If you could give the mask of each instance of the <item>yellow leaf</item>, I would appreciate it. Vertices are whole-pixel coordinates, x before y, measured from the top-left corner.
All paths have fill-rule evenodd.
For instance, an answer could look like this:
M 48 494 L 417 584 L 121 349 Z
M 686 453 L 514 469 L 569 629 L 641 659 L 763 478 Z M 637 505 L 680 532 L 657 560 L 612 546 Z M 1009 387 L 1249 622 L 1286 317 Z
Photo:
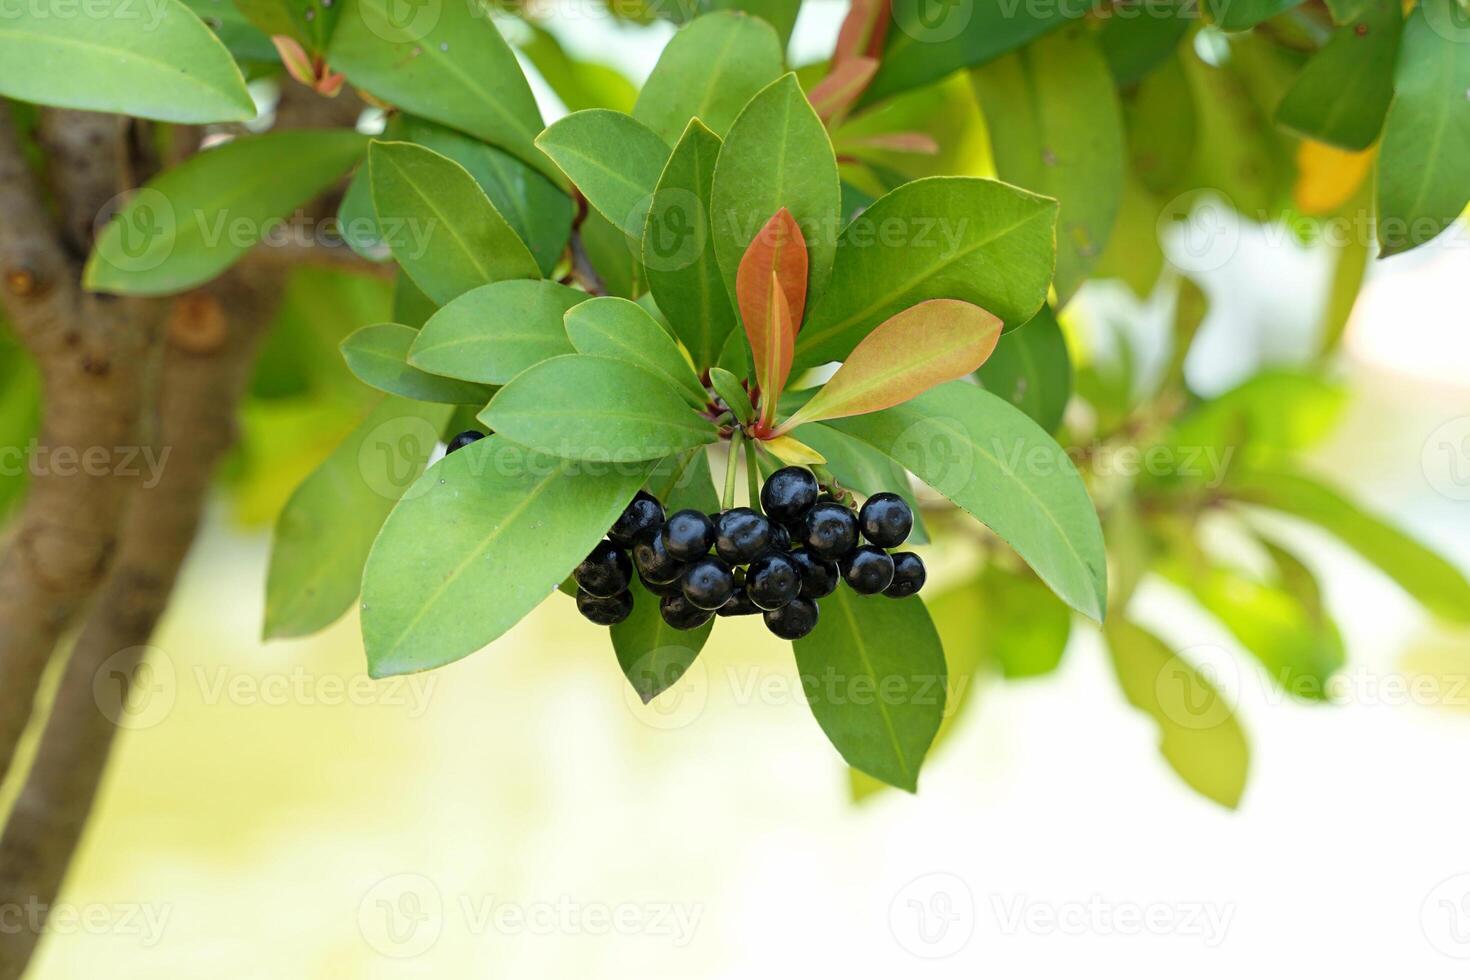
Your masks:
M 779 436 L 763 442 L 763 446 L 783 462 L 789 465 L 817 465 L 826 463 L 825 457 L 810 447 L 790 436 Z
M 1298 177 L 1293 192 L 1293 199 L 1298 210 L 1306 215 L 1321 215 L 1331 213 L 1350 200 L 1369 172 L 1376 154 L 1376 146 L 1363 151 L 1348 151 L 1305 138 L 1298 147 L 1297 158 Z

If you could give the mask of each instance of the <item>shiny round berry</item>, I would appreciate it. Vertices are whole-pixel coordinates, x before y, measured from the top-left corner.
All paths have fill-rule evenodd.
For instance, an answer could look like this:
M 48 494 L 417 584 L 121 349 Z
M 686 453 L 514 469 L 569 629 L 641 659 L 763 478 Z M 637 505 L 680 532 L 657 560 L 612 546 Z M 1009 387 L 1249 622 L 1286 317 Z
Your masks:
M 476 430 L 466 430 L 455 435 L 447 444 L 446 455 L 454 452 L 484 438 L 485 434 Z
M 763 610 L 753 603 L 742 585 L 737 587 L 730 600 L 716 611 L 718 616 L 724 617 L 750 615 L 759 613 Z
M 590 595 L 605 598 L 614 596 L 625 591 L 631 579 L 632 566 L 626 551 L 609 541 L 600 541 L 593 550 L 574 570 L 573 575 L 579 587 Z
M 734 593 L 735 580 L 729 565 L 721 559 L 714 557 L 706 557 L 694 562 L 687 567 L 681 579 L 681 585 L 684 597 L 692 604 L 702 609 L 713 611 L 724 605 Z
M 578 610 L 588 620 L 601 626 L 612 626 L 625 620 L 632 612 L 634 600 L 631 593 L 625 591 L 609 597 L 595 596 L 579 588 L 576 599 Z
M 771 538 L 771 523 L 765 517 L 746 507 L 738 507 L 721 513 L 717 516 L 715 551 L 721 558 L 733 565 L 745 565 L 769 549 Z
M 669 517 L 661 532 L 666 551 L 677 560 L 692 561 L 708 554 L 716 539 L 716 529 L 709 517 L 698 510 L 686 509 L 675 513 Z
M 768 478 L 760 492 L 761 507 L 773 521 L 789 524 L 799 521 L 817 502 L 819 490 L 817 480 L 810 470 L 802 467 L 788 466 L 776 471 Z
M 817 599 L 829 595 L 836 590 L 840 580 L 840 572 L 836 563 L 820 559 L 807 550 L 792 551 L 788 556 L 797 567 L 800 579 L 800 596 L 809 599 Z
M 864 595 L 873 595 L 881 592 L 891 584 L 895 570 L 893 558 L 881 549 L 870 545 L 859 547 L 839 563 L 844 579 L 853 590 Z
M 640 574 L 639 581 L 646 590 L 656 596 L 662 597 L 672 595 L 682 595 L 682 589 L 678 577 L 669 582 L 661 583 L 653 582 L 645 578 Z
M 657 499 L 644 491 L 639 491 L 612 526 L 607 535 L 610 540 L 628 547 L 644 532 L 658 529 L 664 521 L 664 509 Z
M 806 518 L 806 528 L 805 545 L 819 558 L 830 561 L 838 560 L 847 555 L 858 544 L 858 520 L 850 509 L 836 502 L 822 502 L 815 505 Z
M 663 597 L 660 601 L 659 613 L 667 624 L 677 630 L 691 630 L 696 629 L 708 622 L 713 617 L 713 612 L 698 607 L 689 602 L 683 594 Z
M 872 544 L 880 548 L 892 548 L 904 543 L 913 527 L 913 514 L 908 504 L 898 494 L 883 492 L 870 496 L 863 505 L 859 513 L 859 522 L 863 536 Z
M 924 585 L 927 575 L 923 561 L 917 554 L 910 552 L 901 552 L 893 555 L 894 571 L 893 580 L 884 591 L 884 595 L 895 598 L 904 598 L 917 594 Z
M 762 609 L 768 610 L 780 608 L 796 598 L 800 591 L 801 583 L 800 573 L 797 566 L 788 555 L 777 552 L 768 552 L 751 563 L 747 572 L 745 590 L 751 601 Z
M 774 634 L 782 639 L 793 640 L 799 639 L 811 632 L 816 625 L 819 617 L 819 611 L 816 601 L 803 598 L 796 598 L 779 609 L 764 611 L 763 618 L 766 626 Z
M 685 564 L 675 558 L 666 550 L 662 534 L 657 531 L 645 531 L 635 542 L 632 549 L 632 558 L 640 576 L 644 581 L 662 584 L 676 581 L 682 573 Z

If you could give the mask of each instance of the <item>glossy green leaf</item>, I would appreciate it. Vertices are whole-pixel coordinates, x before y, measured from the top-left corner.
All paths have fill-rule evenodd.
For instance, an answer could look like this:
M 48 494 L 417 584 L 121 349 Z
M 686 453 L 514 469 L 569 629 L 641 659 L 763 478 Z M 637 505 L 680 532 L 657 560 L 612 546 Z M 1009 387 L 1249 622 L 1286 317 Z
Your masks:
M 904 404 L 878 413 L 833 421 L 830 425 L 875 447 L 985 524 L 1010 545 L 1065 602 L 1099 622 L 1106 607 L 1106 563 L 1099 520 L 1078 473 L 1066 453 L 1037 424 L 1007 402 L 977 386 L 959 380 L 945 384 Z
M 1261 22 L 1298 6 L 1303 0 L 1204 0 L 1204 6 L 1212 21 L 1224 31 L 1243 31 L 1254 27 Z
M 834 154 L 826 130 L 808 102 L 794 74 L 787 74 L 758 93 L 740 114 L 727 135 L 717 160 L 711 191 L 711 215 L 715 252 L 728 294 L 735 297 L 738 268 L 746 250 L 765 224 L 784 206 L 803 231 L 809 256 L 808 308 L 821 295 L 832 268 L 840 210 L 840 188 Z
M 724 136 L 747 101 L 781 74 L 783 65 L 782 45 L 774 30 L 765 21 L 737 12 L 720 12 L 700 16 L 678 31 L 665 47 L 638 98 L 633 115 L 671 145 L 680 139 L 691 119 L 697 118 L 716 135 Z
M 362 154 L 367 139 L 349 130 L 292 130 L 241 137 L 201 153 L 164 172 L 134 193 L 98 236 L 84 273 L 84 284 L 92 291 L 139 295 L 157 295 L 177 292 L 201 284 L 218 275 L 269 233 L 283 234 L 282 216 L 314 197 L 340 177 Z
M 583 302 L 565 315 L 565 334 L 578 353 L 618 359 L 640 367 L 659 377 L 684 394 L 694 407 L 702 409 L 708 397 L 692 367 L 671 336 L 639 304 L 617 297 L 600 297 Z
M 1052 276 L 1057 203 L 1000 182 L 972 178 L 936 177 L 909 182 L 879 199 L 841 232 L 829 290 L 808 316 L 797 341 L 796 364 L 801 367 L 844 358 L 869 331 L 893 315 L 926 299 L 945 298 L 967 300 L 1001 318 L 1008 330 L 1030 321 L 1044 302 Z
M 677 630 L 667 624 L 659 612 L 660 599 L 648 591 L 635 576 L 630 588 L 634 598 L 634 608 L 628 618 L 609 629 L 620 668 L 642 701 L 647 704 L 679 680 L 693 663 L 705 645 L 713 629 L 714 618 L 694 630 Z
M 415 400 L 458 405 L 485 405 L 495 390 L 480 384 L 435 375 L 409 365 L 407 358 L 410 348 L 418 337 L 418 330 L 397 323 L 379 323 L 360 328 L 342 342 L 341 350 L 348 367 L 363 382 L 384 392 Z
M 693 9 L 716 11 L 724 10 L 742 12 L 760 19 L 774 28 L 783 51 L 789 44 L 792 36 L 802 0 L 698 0 Z
M 269 37 L 249 21 L 230 0 L 183 0 L 184 4 L 198 16 L 216 35 L 238 62 L 270 63 L 277 60 L 278 53 Z
M 376 212 L 396 260 L 430 298 L 442 304 L 477 286 L 502 280 L 540 278 L 536 260 L 465 168 L 441 154 L 409 142 L 374 142 L 369 147 L 368 158 Z
M 1064 335 L 1050 307 L 1044 306 L 1031 321 L 1001 338 L 991 356 L 978 370 L 977 377 L 982 386 L 1008 401 L 1024 412 L 1048 432 L 1054 433 L 1060 425 L 1071 393 L 1071 364 Z
M 697 119 L 690 122 L 659 177 L 643 234 L 642 253 L 651 292 L 699 368 L 714 365 L 724 342 L 738 323 L 712 245 L 709 213 L 711 186 L 721 142 Z
M 716 441 L 715 425 L 697 414 L 672 384 L 636 365 L 610 358 L 576 354 L 549 359 L 527 369 L 503 388 L 479 416 L 488 427 L 530 448 L 569 459 L 629 461 L 655 459 Z
M 1197 792 L 1233 810 L 1238 804 L 1248 776 L 1250 754 L 1246 736 L 1228 702 L 1196 667 L 1172 651 L 1157 637 L 1125 619 L 1114 617 L 1105 625 L 1105 637 L 1119 683 L 1129 703 L 1152 718 L 1159 728 L 1160 752 L 1177 774 Z
M 652 193 L 668 159 L 670 148 L 659 136 L 629 115 L 605 109 L 591 109 L 571 114 L 554 123 L 538 136 L 535 144 L 552 159 L 580 190 L 591 206 L 635 241 L 641 240 Z
M 1016 53 L 975 71 L 973 76 L 988 126 L 997 173 L 1002 180 L 1059 200 L 1055 281 L 1059 307 L 1065 305 L 1087 277 L 1108 241 L 1122 196 L 1124 154 L 1121 115 L 1109 69 L 1096 40 L 1084 24 L 1074 24 L 1046 35 Z
M 394 280 L 391 317 L 394 322 L 405 324 L 420 329 L 440 308 L 434 301 L 424 294 L 400 267 Z M 467 380 L 480 380 L 472 378 Z
M 211 123 L 252 119 L 257 111 L 238 67 L 221 41 L 179 0 L 152 0 L 145 5 L 126 0 L 90 0 L 83 9 L 65 0 L 28 0 L 10 7 L 0 17 L 0 95 L 45 105 L 122 114 L 179 123 Z
M 488 384 L 503 385 L 525 369 L 546 359 L 575 352 L 564 327 L 565 312 L 590 299 L 589 294 L 546 280 L 508 280 L 471 289 L 444 306 L 427 321 L 409 353 L 409 364 L 435 374 Z
M 815 630 L 793 644 L 804 693 L 820 726 L 849 765 L 887 783 L 914 793 L 920 767 L 944 715 L 947 680 L 944 654 L 938 634 L 922 601 L 915 599 L 894 600 L 881 596 L 861 596 L 844 587 L 821 601 L 821 613 Z
M 709 370 L 711 385 L 714 390 L 726 404 L 739 422 L 748 423 L 754 419 L 754 410 L 749 394 L 735 375 L 723 368 L 715 367 Z
M 252 24 L 269 36 L 284 36 L 298 40 L 309 54 L 323 53 L 334 30 L 341 7 L 333 4 L 321 4 L 316 0 L 234 0 L 236 6 Z
M 1470 97 L 1470 44 L 1466 43 L 1463 11 L 1457 11 L 1456 0 L 1424 0 L 1409 17 L 1405 27 L 1395 82 L 1395 96 L 1386 118 L 1377 171 L 1377 233 L 1382 257 L 1399 253 L 1436 237 L 1463 212 L 1470 197 Z
M 412 486 L 385 523 L 369 555 L 363 579 L 362 628 L 371 676 L 382 677 L 434 668 L 462 658 L 497 639 L 553 592 L 603 535 L 643 482 L 647 468 L 623 465 L 597 467 L 542 458 L 494 434 L 440 460 Z
M 450 407 L 386 398 L 296 489 L 276 520 L 266 587 L 264 637 L 270 639 L 306 636 L 330 625 L 349 608 L 359 593 L 365 560 L 382 523 L 406 489 L 422 474 L 436 445 L 438 431 L 450 414 Z
M 532 145 L 543 124 L 539 109 L 513 52 L 483 8 L 474 3 L 427 3 L 399 10 L 392 0 L 343 0 L 343 10 L 331 43 L 328 62 L 351 82 L 409 112 L 461 130 L 504 149 L 560 183 L 560 172 Z
M 1354 22 L 1338 28 L 1325 46 L 1307 63 L 1276 110 L 1276 122 L 1308 137 L 1347 149 L 1362 150 L 1376 142 L 1394 94 L 1394 70 L 1402 27 L 1400 0 L 1377 0 Z

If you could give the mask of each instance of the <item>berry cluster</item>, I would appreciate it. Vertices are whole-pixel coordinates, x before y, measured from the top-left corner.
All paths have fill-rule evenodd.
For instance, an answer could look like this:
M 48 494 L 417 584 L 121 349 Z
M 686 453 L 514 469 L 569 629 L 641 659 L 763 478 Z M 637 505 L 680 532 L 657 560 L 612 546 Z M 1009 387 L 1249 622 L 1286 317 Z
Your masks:
M 814 475 L 802 467 L 786 467 L 771 475 L 758 494 L 764 514 L 743 506 L 710 515 L 688 508 L 666 517 L 661 502 L 641 491 L 574 573 L 579 611 L 592 622 L 609 626 L 625 620 L 634 606 L 629 588 L 634 570 L 647 590 L 660 598 L 660 614 L 675 629 L 693 630 L 714 617 L 761 614 L 768 629 L 781 638 L 795 640 L 810 633 L 820 615 L 817 600 L 834 592 L 841 579 L 859 594 L 904 598 L 918 593 L 927 577 L 922 560 L 913 552 L 888 553 L 906 540 L 913 526 L 913 513 L 897 494 L 882 492 L 869 497 L 858 512 L 822 492 Z

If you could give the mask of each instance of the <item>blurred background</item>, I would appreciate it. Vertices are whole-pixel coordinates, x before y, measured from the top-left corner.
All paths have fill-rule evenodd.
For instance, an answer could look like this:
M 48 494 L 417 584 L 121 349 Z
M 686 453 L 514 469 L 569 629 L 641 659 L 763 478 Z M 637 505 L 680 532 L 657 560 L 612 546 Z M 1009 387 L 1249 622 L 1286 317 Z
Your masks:
M 1235 812 L 1190 792 L 1157 754 L 1157 729 L 1125 703 L 1094 628 L 1076 627 L 1059 670 L 1035 681 L 998 683 L 982 675 L 953 734 L 927 763 L 917 797 L 888 790 L 854 803 L 846 771 L 804 705 L 789 651 L 749 620 L 725 620 L 686 678 L 647 708 L 631 693 L 605 638 L 559 594 L 489 650 L 431 674 L 368 682 L 355 614 L 308 641 L 259 643 L 271 521 L 293 488 L 355 423 L 370 395 L 342 369 L 335 381 L 297 361 L 337 362 L 336 341 L 361 324 L 387 318 L 388 284 L 313 269 L 300 273 L 266 351 L 238 453 L 134 697 L 97 813 L 34 971 L 35 977 L 652 977 L 1049 975 L 1067 969 L 1232 977 L 1269 959 L 1278 970 L 1346 965 L 1418 976 L 1458 976 L 1470 954 L 1470 784 L 1459 778 L 1470 743 L 1470 636 L 1440 628 L 1393 584 L 1324 536 L 1281 521 L 1279 529 L 1319 575 L 1349 657 L 1331 704 L 1304 704 L 1282 695 L 1221 627 L 1163 581 L 1145 581 L 1134 614 L 1189 655 L 1234 702 L 1252 741 L 1250 782 Z M 1464 328 L 1470 237 L 1462 227 L 1423 248 L 1371 266 L 1335 369 L 1349 395 L 1342 422 L 1305 463 L 1470 570 L 1470 335 Z M 1188 270 L 1208 295 L 1209 313 L 1186 368 L 1194 391 L 1221 392 L 1269 364 L 1290 364 L 1311 347 L 1332 267 L 1326 253 L 1291 238 L 1244 227 L 1227 258 Z M 1096 281 L 1066 311 L 1069 344 L 1100 357 L 1121 333 L 1145 359 L 1167 329 L 1169 306 Z M 673 28 L 623 26 L 585 8 L 546 21 L 568 51 L 603 62 L 638 84 Z M 793 65 L 825 57 L 847 5 L 808 0 L 793 35 Z M 548 123 L 566 110 L 527 64 Z M 926 551 L 939 583 L 968 556 Z M 6 410 L 7 441 L 34 423 Z

